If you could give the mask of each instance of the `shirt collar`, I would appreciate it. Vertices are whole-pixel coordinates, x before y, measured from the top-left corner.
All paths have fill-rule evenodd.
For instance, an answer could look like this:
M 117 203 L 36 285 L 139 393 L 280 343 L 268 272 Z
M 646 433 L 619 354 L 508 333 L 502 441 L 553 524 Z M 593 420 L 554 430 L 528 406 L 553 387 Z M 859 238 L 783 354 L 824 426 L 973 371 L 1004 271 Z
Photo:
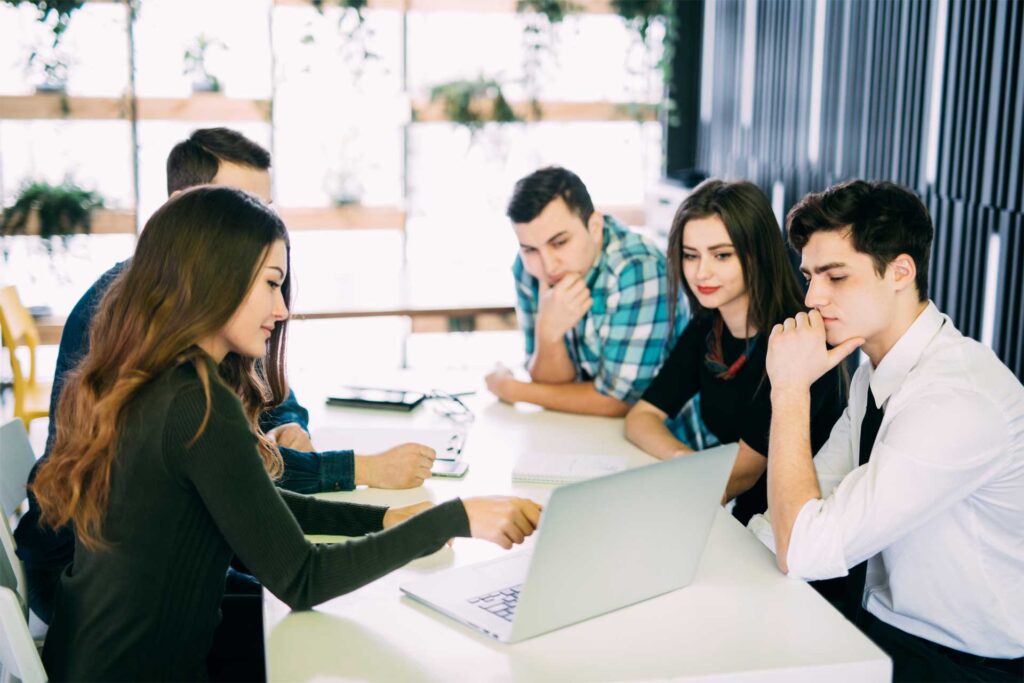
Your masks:
M 603 268 L 609 246 L 613 237 L 612 232 L 623 230 L 615 218 L 609 215 L 604 215 L 604 223 L 602 233 L 602 244 L 594 263 L 583 278 L 589 289 L 593 290 L 598 274 Z
M 879 365 L 871 372 L 869 386 L 878 406 L 883 406 L 888 399 L 902 383 L 921 357 L 927 347 L 945 323 L 946 318 L 937 308 L 932 301 L 928 305 L 884 357 Z

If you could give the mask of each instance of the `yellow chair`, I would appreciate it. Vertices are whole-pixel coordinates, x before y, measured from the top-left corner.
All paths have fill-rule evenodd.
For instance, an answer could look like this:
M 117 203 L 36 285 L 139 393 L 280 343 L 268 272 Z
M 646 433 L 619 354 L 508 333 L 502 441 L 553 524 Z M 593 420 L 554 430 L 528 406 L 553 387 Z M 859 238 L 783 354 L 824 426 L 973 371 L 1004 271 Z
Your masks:
M 13 375 L 14 403 L 14 417 L 23 420 L 27 430 L 32 419 L 48 417 L 51 388 L 51 383 L 36 382 L 36 348 L 39 343 L 39 336 L 33 319 L 18 297 L 14 286 L 0 288 L 0 329 L 3 345 L 8 349 Z M 16 350 L 21 346 L 27 347 L 29 359 L 29 372 L 25 375 Z

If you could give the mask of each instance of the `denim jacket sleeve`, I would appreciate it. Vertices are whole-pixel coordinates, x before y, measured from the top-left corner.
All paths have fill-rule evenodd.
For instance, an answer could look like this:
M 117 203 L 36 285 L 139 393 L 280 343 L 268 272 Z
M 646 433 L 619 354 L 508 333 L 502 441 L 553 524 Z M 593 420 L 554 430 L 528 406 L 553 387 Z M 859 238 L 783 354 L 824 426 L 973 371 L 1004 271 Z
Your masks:
M 289 390 L 288 394 L 282 403 L 270 410 L 264 412 L 260 418 L 260 425 L 265 433 L 281 425 L 289 423 L 297 423 L 304 431 L 309 431 L 308 424 L 309 416 L 307 410 L 299 404 L 293 391 Z
M 351 490 L 355 488 L 354 471 L 354 454 L 352 450 L 315 452 L 305 452 L 279 447 L 286 470 L 278 484 L 281 488 L 299 493 L 314 493 L 332 491 Z

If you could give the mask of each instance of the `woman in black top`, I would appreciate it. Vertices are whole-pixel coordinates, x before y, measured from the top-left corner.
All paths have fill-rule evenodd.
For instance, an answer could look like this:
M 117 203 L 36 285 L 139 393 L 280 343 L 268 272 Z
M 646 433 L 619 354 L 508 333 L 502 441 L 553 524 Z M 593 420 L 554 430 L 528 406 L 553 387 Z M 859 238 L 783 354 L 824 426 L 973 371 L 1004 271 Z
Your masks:
M 228 564 L 235 554 L 265 587 L 295 609 L 305 609 L 363 585 L 459 536 L 475 536 L 509 547 L 534 531 L 540 507 L 520 498 L 485 498 L 393 509 L 320 500 L 274 488 L 271 479 L 282 471 L 281 456 L 259 428 L 258 415 L 288 394 L 282 367 L 290 282 L 287 235 L 282 221 L 258 200 L 238 190 L 203 185 L 171 199 L 148 221 L 131 264 L 105 294 L 90 332 L 90 349 L 62 391 L 55 446 L 33 483 L 44 523 L 56 528 L 73 522 L 77 533 L 74 561 L 63 573 L 42 658 L 52 680 L 190 680 L 207 678 L 205 660 L 213 640 Z M 362 537 L 344 544 L 313 545 L 303 534 L 331 533 Z
M 736 500 L 733 514 L 743 523 L 767 508 L 765 477 L 771 411 L 769 382 L 765 371 L 766 337 L 774 325 L 806 309 L 772 208 L 761 190 L 751 183 L 708 180 L 695 189 L 678 209 L 671 228 L 667 254 L 670 292 L 682 286 L 694 315 L 656 378 L 625 418 L 626 438 L 661 460 L 686 454 L 692 450 L 673 436 L 664 421 L 675 414 L 696 394 L 700 394 L 700 414 L 707 429 L 723 443 L 738 442 L 740 449 L 723 501 Z M 821 378 L 812 389 L 812 447 L 816 451 L 826 440 L 845 406 L 845 381 L 839 367 Z

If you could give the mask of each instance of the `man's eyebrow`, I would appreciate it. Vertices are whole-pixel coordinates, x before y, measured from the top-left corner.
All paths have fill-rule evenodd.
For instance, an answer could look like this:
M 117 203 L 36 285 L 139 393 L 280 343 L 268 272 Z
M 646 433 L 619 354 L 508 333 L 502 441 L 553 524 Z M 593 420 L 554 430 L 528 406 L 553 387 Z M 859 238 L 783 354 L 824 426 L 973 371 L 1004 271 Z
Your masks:
M 568 230 L 564 230 L 551 237 L 544 242 L 547 244 L 552 242 L 559 238 L 564 236 L 568 234 Z M 520 242 L 520 246 L 524 248 L 536 248 L 531 245 Z
M 820 274 L 827 271 L 838 268 L 846 267 L 847 264 L 840 262 L 833 262 L 814 267 L 813 272 L 816 274 Z M 808 268 L 802 267 L 800 269 L 802 273 L 806 274 L 810 272 Z

